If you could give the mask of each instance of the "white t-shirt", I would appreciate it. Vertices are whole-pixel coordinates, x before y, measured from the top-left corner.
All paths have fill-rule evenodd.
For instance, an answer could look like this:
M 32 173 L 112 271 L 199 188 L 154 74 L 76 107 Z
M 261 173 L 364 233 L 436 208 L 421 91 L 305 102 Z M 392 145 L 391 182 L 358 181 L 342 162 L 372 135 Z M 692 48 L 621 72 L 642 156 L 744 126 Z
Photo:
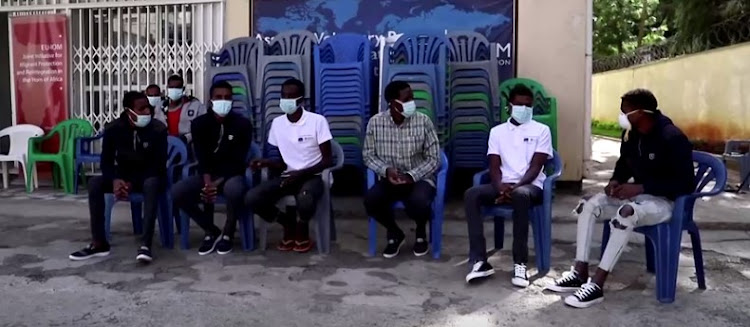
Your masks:
M 551 134 L 549 128 L 545 125 L 532 120 L 528 123 L 517 126 L 509 122 L 498 125 L 491 129 L 488 144 L 488 155 L 498 155 L 501 159 L 501 164 L 502 182 L 511 184 L 519 182 L 529 168 L 534 153 L 540 153 L 547 154 L 548 158 L 552 158 L 553 154 L 553 150 L 551 142 Z M 542 189 L 546 176 L 542 170 L 532 184 Z
M 268 143 L 279 148 L 280 153 L 284 162 L 287 166 L 287 171 L 295 171 L 305 169 L 315 165 L 322 160 L 322 154 L 320 150 L 319 145 L 333 139 L 325 116 L 303 110 L 303 114 L 299 121 L 294 123 L 290 122 L 286 115 L 279 116 L 273 120 L 268 139 Z

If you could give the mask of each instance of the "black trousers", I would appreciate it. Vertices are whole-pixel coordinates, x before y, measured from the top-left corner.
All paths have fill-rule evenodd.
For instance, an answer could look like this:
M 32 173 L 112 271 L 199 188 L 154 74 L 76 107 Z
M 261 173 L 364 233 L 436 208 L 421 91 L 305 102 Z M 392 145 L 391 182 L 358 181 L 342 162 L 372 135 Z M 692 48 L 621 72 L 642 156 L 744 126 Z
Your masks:
M 481 214 L 481 206 L 493 205 L 499 194 L 492 185 L 486 184 L 473 187 L 466 191 L 464 198 L 470 245 L 470 262 L 487 261 L 486 248 L 486 241 L 484 235 L 484 220 Z M 511 205 L 513 209 L 513 245 L 512 249 L 514 264 L 527 263 L 528 259 L 529 210 L 534 205 L 541 203 L 542 199 L 542 191 L 539 187 L 532 185 L 524 185 L 513 190 L 511 194 Z
M 143 218 L 145 222 L 145 229 L 142 238 L 142 244 L 150 248 L 152 245 L 152 240 L 155 229 L 158 205 L 158 198 L 164 187 L 163 179 L 158 177 L 150 177 L 146 178 L 139 178 L 135 180 L 124 180 L 131 183 L 130 193 L 142 193 L 144 198 L 144 203 Z M 101 176 L 96 176 L 90 179 L 88 186 L 88 194 L 92 239 L 99 244 L 107 244 L 105 229 L 105 202 L 104 195 L 107 193 L 113 193 L 113 180 L 105 178 Z
M 177 183 L 172 189 L 172 197 L 177 207 L 183 211 L 188 215 L 203 229 L 205 233 L 216 236 L 222 233 L 222 230 L 217 227 L 213 222 L 213 211 L 201 209 L 198 205 L 202 203 L 201 195 L 204 184 L 202 176 L 192 176 Z M 235 233 L 238 216 L 244 209 L 242 198 L 247 189 L 245 176 L 234 176 L 227 179 L 217 187 L 218 194 L 222 195 L 226 198 L 227 212 L 227 218 L 224 229 L 223 234 L 233 238 Z
M 393 239 L 399 237 L 403 237 L 404 233 L 398 226 L 395 220 L 393 207 L 394 203 L 399 201 L 403 202 L 406 214 L 416 222 L 416 238 L 426 238 L 426 225 L 429 221 L 432 215 L 432 204 L 437 190 L 432 185 L 425 181 L 420 181 L 410 184 L 395 185 L 390 183 L 387 179 L 382 179 L 375 184 L 365 195 L 364 204 L 368 215 L 377 221 L 387 229 L 387 239 Z
M 252 208 L 253 212 L 266 221 L 271 222 L 278 217 L 279 211 L 276 205 L 279 200 L 286 196 L 294 196 L 295 198 L 297 211 L 300 221 L 306 223 L 312 219 L 315 213 L 318 201 L 323 194 L 325 185 L 320 175 L 313 175 L 301 178 L 292 183 L 281 185 L 283 178 L 276 178 L 270 179 L 249 190 L 245 196 L 245 204 L 248 208 Z M 283 225 L 286 222 L 280 221 Z

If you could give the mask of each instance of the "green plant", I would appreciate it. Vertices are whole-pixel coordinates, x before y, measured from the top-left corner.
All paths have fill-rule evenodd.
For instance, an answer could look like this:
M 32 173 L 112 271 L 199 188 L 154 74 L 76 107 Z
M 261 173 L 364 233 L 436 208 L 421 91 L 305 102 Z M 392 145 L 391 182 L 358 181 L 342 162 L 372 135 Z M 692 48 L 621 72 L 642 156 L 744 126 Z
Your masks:
M 622 134 L 622 130 L 619 125 L 620 124 L 610 122 L 606 122 L 597 120 L 592 120 L 591 129 L 593 135 L 603 136 L 608 137 L 616 138 L 620 138 Z

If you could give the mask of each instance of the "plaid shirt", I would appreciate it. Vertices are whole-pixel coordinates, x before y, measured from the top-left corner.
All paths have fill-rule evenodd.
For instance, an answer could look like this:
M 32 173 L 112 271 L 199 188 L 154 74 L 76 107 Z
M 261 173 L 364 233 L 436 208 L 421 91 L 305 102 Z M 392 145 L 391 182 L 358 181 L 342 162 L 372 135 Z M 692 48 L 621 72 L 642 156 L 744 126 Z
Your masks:
M 382 177 L 385 177 L 387 168 L 395 168 L 410 175 L 415 182 L 423 179 L 435 187 L 435 174 L 440 164 L 439 143 L 435 128 L 430 118 L 422 113 L 417 113 L 413 116 L 404 120 L 400 126 L 395 124 L 389 111 L 379 113 L 371 118 L 368 123 L 363 151 L 363 156 L 366 166 Z

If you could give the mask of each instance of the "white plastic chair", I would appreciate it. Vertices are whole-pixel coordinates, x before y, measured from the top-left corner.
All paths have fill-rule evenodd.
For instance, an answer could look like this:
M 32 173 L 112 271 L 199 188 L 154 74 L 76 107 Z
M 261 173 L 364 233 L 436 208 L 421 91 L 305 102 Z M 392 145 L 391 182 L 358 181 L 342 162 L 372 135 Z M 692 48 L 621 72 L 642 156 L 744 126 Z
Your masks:
M 20 168 L 17 173 L 23 176 L 26 183 L 26 160 L 28 149 L 29 138 L 43 136 L 44 132 L 40 127 L 28 124 L 22 124 L 13 126 L 0 130 L 0 138 L 8 136 L 10 140 L 10 147 L 7 155 L 0 154 L 0 161 L 2 165 L 3 188 L 8 189 L 9 180 L 7 162 L 19 163 Z M 36 170 L 34 168 L 33 175 L 34 186 L 38 189 L 38 179 Z

